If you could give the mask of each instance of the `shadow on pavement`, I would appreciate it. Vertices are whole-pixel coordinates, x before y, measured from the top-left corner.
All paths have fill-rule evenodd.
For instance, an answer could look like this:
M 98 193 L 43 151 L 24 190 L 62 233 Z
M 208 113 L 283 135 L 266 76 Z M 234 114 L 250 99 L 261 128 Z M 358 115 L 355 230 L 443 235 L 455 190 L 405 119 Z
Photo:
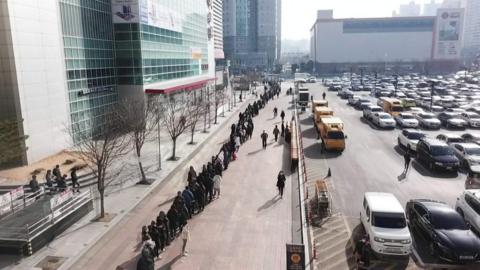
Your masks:
M 138 255 L 136 256 L 125 262 L 124 262 L 116 267 L 115 269 L 118 270 L 135 269 L 136 269 L 137 260 L 139 259 L 140 255 Z
M 300 124 L 305 125 L 313 125 L 313 119 L 309 117 L 305 117 L 307 118 L 304 118 L 300 120 Z
M 304 149 L 304 155 L 309 158 L 316 159 L 328 159 L 335 158 L 339 157 L 342 153 L 341 152 L 333 151 L 332 152 L 328 151 L 324 151 L 322 152 L 320 143 L 316 143 L 309 146 Z
M 261 206 L 257 209 L 257 212 L 260 212 L 269 208 L 274 205 L 277 201 L 281 199 L 281 197 L 277 194 L 276 196 L 271 199 L 267 201 Z
M 267 150 L 262 148 L 262 146 L 260 149 L 247 153 L 247 155 L 252 155 L 258 153 L 262 151 L 263 151 Z
M 440 172 L 436 171 L 431 171 L 423 166 L 424 165 L 420 163 L 416 160 L 413 160 L 411 165 L 417 172 L 423 176 L 426 176 L 435 178 L 450 179 L 454 179 L 458 176 L 458 172 L 450 172 L 444 171 Z
M 302 137 L 307 138 L 314 139 L 318 139 L 318 134 L 315 128 L 313 127 L 310 128 L 302 131 Z
M 156 269 L 159 270 L 168 270 L 172 269 L 172 265 L 176 263 L 176 262 L 182 258 L 182 254 L 179 254 L 170 261 L 161 267 Z
M 393 147 L 396 153 L 402 156 L 406 155 L 405 154 L 405 150 L 402 148 L 397 144 L 398 145 L 396 145 Z
M 0 269 L 4 269 L 10 266 L 13 266 L 22 259 L 22 257 L 17 255 L 0 255 Z

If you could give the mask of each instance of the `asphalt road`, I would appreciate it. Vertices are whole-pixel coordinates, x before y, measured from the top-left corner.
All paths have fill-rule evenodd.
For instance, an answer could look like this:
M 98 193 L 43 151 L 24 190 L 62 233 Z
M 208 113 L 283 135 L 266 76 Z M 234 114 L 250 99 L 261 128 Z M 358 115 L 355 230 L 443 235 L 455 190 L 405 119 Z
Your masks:
M 453 207 L 457 198 L 464 189 L 465 174 L 432 173 L 413 159 L 412 165 L 405 178 L 399 177 L 404 170 L 403 151 L 397 147 L 397 139 L 400 129 L 388 130 L 380 130 L 362 118 L 362 111 L 356 110 L 337 96 L 337 92 L 329 92 L 319 83 L 307 85 L 315 99 L 321 99 L 321 95 L 325 90 L 329 103 L 329 107 L 333 109 L 335 115 L 340 117 L 345 124 L 346 148 L 343 153 L 320 153 L 320 145 L 313 127 L 310 108 L 300 115 L 300 120 L 303 135 L 304 153 L 308 172 L 322 167 L 322 172 L 316 172 L 314 179 L 326 174 L 327 167 L 331 169 L 332 176 L 329 180 L 329 190 L 332 197 L 332 212 L 342 214 L 345 218 L 349 231 L 356 231 L 359 227 L 359 214 L 362 206 L 363 194 L 367 192 L 389 192 L 394 194 L 404 206 L 408 200 L 422 198 L 444 201 Z M 432 137 L 440 133 L 451 132 L 442 129 L 438 131 L 427 131 Z M 368 95 L 365 91 L 360 93 Z

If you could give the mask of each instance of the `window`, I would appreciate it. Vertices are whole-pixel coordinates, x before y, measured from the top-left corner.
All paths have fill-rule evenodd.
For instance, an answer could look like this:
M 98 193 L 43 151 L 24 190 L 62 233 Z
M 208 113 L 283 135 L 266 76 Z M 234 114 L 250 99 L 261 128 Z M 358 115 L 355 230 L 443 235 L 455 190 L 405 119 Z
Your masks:
M 468 205 L 478 214 L 480 215 L 480 203 L 477 199 L 473 198 L 470 194 L 465 194 L 465 200 Z

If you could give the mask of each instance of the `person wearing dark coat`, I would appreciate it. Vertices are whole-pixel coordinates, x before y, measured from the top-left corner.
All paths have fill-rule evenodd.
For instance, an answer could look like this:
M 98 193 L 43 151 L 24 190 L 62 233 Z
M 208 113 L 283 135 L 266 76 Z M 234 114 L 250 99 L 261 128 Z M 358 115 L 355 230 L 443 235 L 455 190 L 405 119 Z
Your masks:
M 278 138 L 278 136 L 280 132 L 277 125 L 275 125 L 275 127 L 273 131 L 273 135 L 274 135 L 275 142 L 277 142 Z
M 193 181 L 196 181 L 197 175 L 197 174 L 194 168 L 192 167 L 194 166 L 190 166 L 189 173 L 188 171 L 188 176 L 187 180 L 189 184 L 190 183 Z
M 151 240 L 147 240 L 142 248 L 140 259 L 138 260 L 136 269 L 139 270 L 153 270 L 155 269 L 155 265 L 154 256 L 155 258 L 154 251 L 154 242 Z
M 262 142 L 262 146 L 265 150 L 267 146 L 267 142 L 268 134 L 264 131 L 266 130 L 264 130 L 261 135 Z
M 153 250 L 154 252 L 154 254 L 158 259 L 159 255 L 159 245 L 160 247 L 159 239 L 159 235 L 157 227 L 155 221 L 151 221 L 151 223 L 148 227 L 148 232 L 151 239 L 155 244 L 155 246 Z
M 276 185 L 279 191 L 279 194 L 282 199 L 283 197 L 283 192 L 285 185 L 286 178 L 283 171 L 280 171 L 277 178 L 277 183 Z
M 78 168 L 74 167 L 71 169 L 71 173 L 72 189 L 74 193 L 75 191 L 75 186 L 77 192 L 80 193 L 80 184 L 78 182 L 77 169 Z
M 53 170 L 52 172 L 54 176 L 56 179 L 57 182 L 62 176 L 59 165 L 57 164 Z
M 281 118 L 283 123 L 285 116 L 285 112 L 282 110 L 280 114 L 280 115 Z
M 192 192 L 188 189 L 188 185 L 183 191 L 181 195 L 187 207 L 189 214 L 190 219 L 194 213 L 194 196 Z
M 178 214 L 175 208 L 173 207 L 171 207 L 167 213 L 168 220 L 169 220 L 172 239 L 174 238 L 177 232 L 178 226 Z
M 164 211 L 160 211 L 159 215 L 157 217 L 157 224 L 163 224 L 165 237 L 165 241 L 166 245 L 169 245 L 174 236 L 171 231 L 170 226 L 169 220 Z
M 281 137 L 284 137 L 285 131 L 285 126 L 283 122 L 282 121 L 281 128 Z

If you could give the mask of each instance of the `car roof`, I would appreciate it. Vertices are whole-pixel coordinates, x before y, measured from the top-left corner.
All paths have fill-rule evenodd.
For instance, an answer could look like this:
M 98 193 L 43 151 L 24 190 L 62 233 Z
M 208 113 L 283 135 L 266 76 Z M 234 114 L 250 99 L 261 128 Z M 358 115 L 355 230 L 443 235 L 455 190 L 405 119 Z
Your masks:
M 452 133 L 443 133 L 441 134 L 440 134 L 437 136 L 442 135 L 446 137 L 449 138 L 463 139 L 462 138 L 460 135 Z
M 447 204 L 443 202 L 425 199 L 417 199 L 419 200 L 414 200 L 415 202 L 420 204 L 424 206 L 430 213 L 430 214 L 437 215 L 442 215 L 446 213 L 456 213 L 454 209 L 452 208 Z
M 474 143 L 455 143 L 452 145 L 459 145 L 466 149 L 467 149 L 478 148 L 476 149 L 480 148 L 480 146 Z
M 364 195 L 368 203 L 369 207 L 372 212 L 385 212 L 404 213 L 404 209 L 398 200 L 394 195 L 390 193 L 376 192 L 366 192 Z
M 390 116 L 391 115 L 385 112 L 377 112 L 376 114 L 380 116 L 381 115 L 386 115 Z
M 404 129 L 402 130 L 408 132 L 406 133 L 419 134 L 425 134 L 423 131 L 415 129 Z
M 413 115 L 413 114 L 409 112 L 403 112 L 399 114 L 403 116 L 404 115 L 414 116 Z
M 444 142 L 440 140 L 432 138 L 422 138 L 421 140 L 428 144 L 428 145 L 433 146 L 447 146 L 448 148 L 448 145 Z

